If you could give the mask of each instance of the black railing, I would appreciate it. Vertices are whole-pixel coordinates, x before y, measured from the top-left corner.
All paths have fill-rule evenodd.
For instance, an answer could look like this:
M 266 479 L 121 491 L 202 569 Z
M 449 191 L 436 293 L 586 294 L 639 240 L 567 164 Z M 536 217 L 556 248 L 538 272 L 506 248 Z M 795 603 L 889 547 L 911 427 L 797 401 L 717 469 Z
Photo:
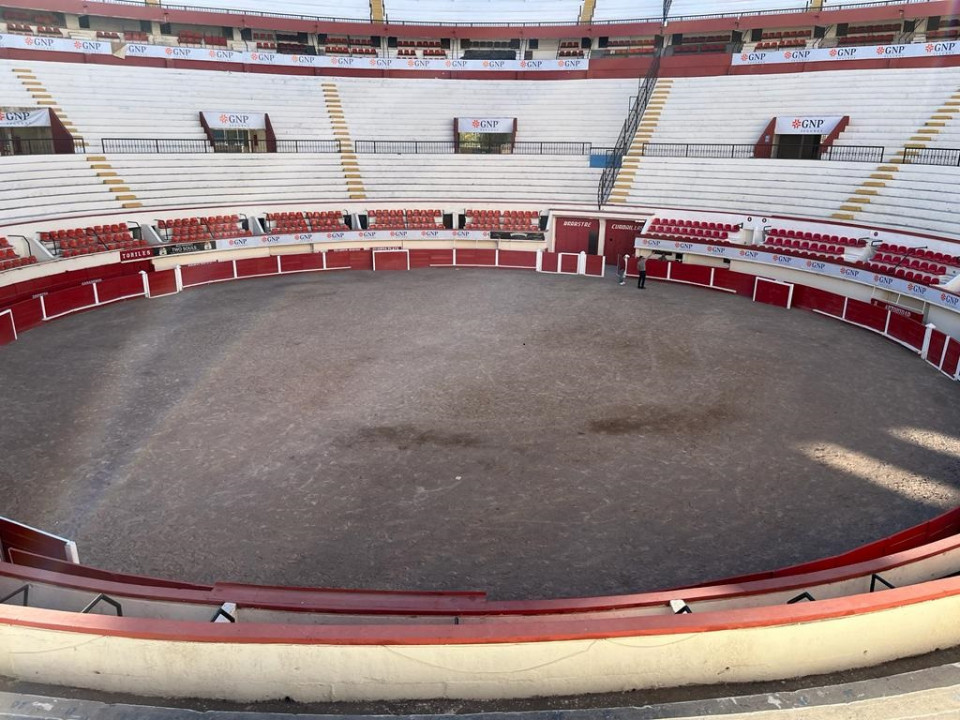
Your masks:
M 81 153 L 85 152 L 85 142 L 81 139 L 54 139 L 50 138 L 36 139 L 5 138 L 0 140 L 0 156 L 62 154 Z
M 598 208 L 607 202 L 616 180 L 624 156 L 636 133 L 641 118 L 651 98 L 658 79 L 661 59 L 659 50 L 641 83 L 637 97 L 630 109 L 622 127 L 617 142 L 609 156 L 598 185 Z
M 845 146 L 841 145 L 822 148 L 818 151 L 818 158 L 821 160 L 847 162 L 866 162 L 878 164 L 883 162 L 885 153 L 885 148 L 877 146 Z
M 341 151 L 341 142 L 338 140 L 317 140 L 277 140 L 276 149 L 277 153 L 337 153 Z
M 647 143 L 639 147 L 638 154 L 647 157 L 718 159 L 737 159 L 770 158 L 772 154 L 772 145 L 736 144 L 662 143 Z M 807 159 L 816 160 L 881 163 L 884 157 L 884 148 L 875 146 L 831 146 L 818 151 L 817 156 Z
M 537 155 L 589 155 L 591 151 L 591 143 L 583 142 L 547 142 L 525 141 L 492 146 L 483 144 L 447 141 L 391 140 L 358 140 L 354 142 L 354 152 L 368 154 L 514 154 Z
M 103 153 L 134 153 L 143 154 L 166 153 L 174 154 L 179 153 L 210 153 L 215 151 L 206 139 L 159 139 L 137 138 L 102 138 L 101 143 Z
M 935 165 L 948 166 L 960 166 L 960 149 L 944 148 L 903 148 L 902 163 L 907 164 Z

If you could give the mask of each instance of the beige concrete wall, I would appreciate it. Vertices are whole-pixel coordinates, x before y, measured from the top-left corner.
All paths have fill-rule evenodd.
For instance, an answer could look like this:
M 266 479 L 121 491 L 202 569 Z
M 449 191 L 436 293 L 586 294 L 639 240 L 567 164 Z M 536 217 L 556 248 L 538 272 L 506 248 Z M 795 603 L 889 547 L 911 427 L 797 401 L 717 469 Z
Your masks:
M 621 691 L 644 688 L 768 680 L 816 674 L 870 665 L 960 644 L 960 591 L 954 594 L 910 605 L 842 617 L 786 625 L 600 639 L 472 645 L 418 645 L 364 646 L 229 643 L 231 632 L 243 632 L 243 625 L 225 627 L 222 644 L 113 637 L 17 626 L 3 620 L 27 612 L 38 619 L 65 619 L 62 612 L 0 608 L 0 674 L 20 680 L 164 697 L 201 697 L 256 701 L 288 696 L 299 701 L 340 701 L 427 698 L 482 699 Z M 132 620 L 104 619 L 119 631 Z M 825 609 L 839 600 L 815 604 Z

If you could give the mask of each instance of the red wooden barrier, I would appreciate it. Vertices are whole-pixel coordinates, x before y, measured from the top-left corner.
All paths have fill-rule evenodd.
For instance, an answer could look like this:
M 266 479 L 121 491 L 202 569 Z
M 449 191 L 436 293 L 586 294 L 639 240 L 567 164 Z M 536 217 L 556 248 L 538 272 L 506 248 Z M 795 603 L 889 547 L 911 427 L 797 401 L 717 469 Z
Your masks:
M 142 278 L 138 273 L 137 275 L 128 275 L 105 279 L 97 284 L 97 289 L 98 299 L 100 303 L 106 303 L 118 300 L 124 298 L 142 296 L 144 293 Z
M 559 257 L 557 253 L 544 252 L 542 255 L 542 263 L 541 268 L 543 272 L 557 272 L 559 267 Z
M 147 274 L 148 283 L 151 297 L 157 297 L 177 292 L 176 281 L 174 270 L 171 269 Z
M 47 318 L 55 317 L 95 305 L 95 298 L 93 284 L 86 284 L 48 294 L 44 299 L 46 310 Z
M 17 303 L 9 308 L 13 314 L 14 324 L 18 334 L 39 326 L 43 321 L 43 313 L 42 302 L 40 298 L 34 298 Z
M 726 268 L 715 268 L 714 273 L 713 286 L 716 288 L 732 291 L 739 295 L 747 297 L 752 297 L 755 280 L 755 276 L 734 272 Z
M 890 313 L 887 334 L 919 352 L 921 350 L 926 331 L 925 326 L 909 318 L 894 313 Z
M 587 255 L 586 258 L 585 275 L 599 277 L 604 275 L 606 259 L 604 256 L 592 255 Z
M 281 272 L 291 272 L 314 271 L 323 269 L 323 253 L 310 253 L 308 254 L 282 255 L 280 257 Z
M 417 268 L 440 267 L 453 265 L 453 249 L 410 249 L 410 269 Z
M 354 250 L 349 253 L 350 268 L 357 270 L 373 270 L 372 251 L 368 250 Z
M 579 255 L 561 254 L 559 256 L 560 259 L 558 271 L 562 273 L 571 274 L 576 274 L 578 270 Z
M 75 559 L 71 553 L 69 543 L 49 534 L 4 518 L 0 518 L 0 560 L 10 562 L 9 551 L 15 548 L 69 562 Z
M 670 266 L 670 279 L 674 281 L 683 282 L 710 287 L 711 285 L 711 272 L 712 268 L 700 265 L 692 265 L 683 263 L 673 262 Z
M 947 342 L 947 348 L 943 363 L 941 365 L 940 369 L 951 377 L 957 374 L 958 367 L 960 367 L 960 342 L 950 337 Z
M 457 266 L 474 266 L 491 267 L 496 266 L 496 251 L 484 249 L 458 249 L 455 254 Z
M 793 301 L 794 307 L 817 311 L 840 318 L 843 314 L 844 304 L 844 298 L 840 295 L 819 289 L 802 285 L 795 285 Z
M 782 283 L 767 279 L 768 278 L 757 277 L 755 282 L 753 298 L 755 302 L 766 304 L 788 309 L 792 308 L 792 303 L 793 285 L 789 283 Z
M 868 303 L 853 299 L 848 299 L 845 313 L 843 319 L 849 322 L 864 326 L 882 333 L 886 326 L 888 311 Z
M 531 251 L 500 250 L 498 264 L 499 267 L 535 269 L 537 252 Z
M 234 270 L 232 262 L 213 262 L 195 265 L 186 265 L 181 268 L 181 274 L 183 286 L 186 287 L 234 278 Z
M 386 250 L 382 251 L 373 251 L 373 266 L 375 271 L 404 271 L 408 270 L 409 259 L 407 251 L 401 250 Z
M 258 276 L 273 275 L 278 273 L 278 265 L 276 257 L 263 257 L 261 258 L 249 258 L 236 261 L 236 271 L 238 277 L 253 277 Z
M 11 312 L 0 312 L 0 346 L 13 342 L 17 336 L 14 324 L 13 316 Z

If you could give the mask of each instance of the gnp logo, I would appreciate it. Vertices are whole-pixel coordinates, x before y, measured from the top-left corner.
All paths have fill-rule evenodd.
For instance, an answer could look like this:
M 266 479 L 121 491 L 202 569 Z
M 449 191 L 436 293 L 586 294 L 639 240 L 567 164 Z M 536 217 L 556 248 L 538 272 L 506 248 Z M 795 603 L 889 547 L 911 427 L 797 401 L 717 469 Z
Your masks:
M 266 235 L 261 237 L 261 243 L 265 245 L 280 244 L 282 241 L 282 236 L 276 235 Z
M 875 274 L 873 276 L 873 282 L 878 285 L 889 286 L 893 284 L 893 278 L 881 275 Z
M 782 264 L 791 265 L 793 261 L 792 257 L 780 255 L 773 255 L 774 262 L 778 264 Z
M 317 56 L 303 55 L 290 55 L 290 60 L 293 64 L 302 65 L 314 65 L 316 62 Z
M 581 60 L 558 60 L 558 67 L 570 69 L 577 69 L 581 67 Z
M 749 53 L 743 53 L 740 57 L 742 62 L 762 62 L 767 58 L 767 53 L 761 52 L 753 52 Z
M 925 296 L 927 292 L 928 288 L 925 286 L 914 283 L 907 283 L 907 290 L 915 295 L 921 296 Z
M 447 68 L 456 69 L 464 69 L 468 67 L 468 61 L 464 60 L 448 60 L 445 64 Z
M 78 40 L 74 42 L 74 48 L 84 52 L 95 52 L 99 51 L 101 47 L 101 43 L 92 41 L 82 41 Z
M 855 269 L 845 267 L 841 267 L 839 271 L 841 275 L 853 278 L 858 278 L 860 275 L 860 271 Z
M 453 230 L 453 238 L 462 238 L 469 239 L 472 235 L 472 231 L 466 230 Z
M 277 55 L 273 53 L 251 53 L 251 60 L 263 63 L 271 64 L 275 63 Z
M 473 128 L 478 129 L 497 129 L 501 123 L 496 120 L 478 120 L 474 119 L 471 124 Z
M 954 308 L 960 307 L 960 296 L 951 295 L 946 293 L 940 293 L 940 300 L 947 306 Z
M 947 42 L 945 43 L 928 43 L 925 47 L 926 54 L 947 55 L 955 54 L 958 42 Z
M 691 251 L 694 247 L 693 243 L 681 242 L 675 242 L 674 247 L 679 250 L 686 251 Z
M 326 234 L 326 238 L 332 240 L 341 240 L 345 238 L 345 232 L 333 232 Z
M 795 129 L 811 130 L 815 131 L 821 129 L 826 122 L 822 119 L 809 119 L 795 118 L 792 122 L 792 127 Z
M 32 112 L 4 111 L 0 111 L 0 122 L 5 122 L 10 124 L 25 123 L 30 117 Z
M 24 41 L 27 45 L 31 45 L 37 48 L 52 48 L 56 41 L 52 38 L 26 37 Z
M 126 46 L 126 53 L 129 57 L 129 55 L 141 56 L 146 55 L 148 46 L 140 44 L 130 44 Z
M 658 248 L 664 246 L 664 244 L 662 241 L 654 239 L 644 239 L 644 242 L 647 247 Z
M 486 60 L 481 63 L 484 68 L 495 69 L 501 69 L 505 67 L 505 61 L 501 60 Z
M 361 231 L 358 236 L 363 239 L 374 239 L 377 235 L 377 231 Z
M 403 230 L 399 231 L 390 231 L 390 237 L 394 238 L 398 238 L 402 239 L 408 237 L 408 231 Z
M 234 59 L 234 55 L 233 51 L 225 50 L 209 50 L 208 55 L 211 59 L 218 60 L 232 61 Z
M 857 54 L 857 48 L 832 48 L 829 53 L 830 57 L 835 59 L 854 58 Z
M 535 69 L 539 69 L 544 66 L 544 61 L 540 60 L 524 60 L 520 61 L 520 68 L 531 70 Z
M 376 68 L 389 68 L 391 64 L 390 59 L 380 58 L 371 58 L 369 62 L 369 66 Z
M 294 240 L 298 242 L 310 242 L 313 238 L 313 234 L 298 234 L 294 236 Z
M 805 264 L 807 268 L 816 271 L 821 272 L 826 270 L 826 264 L 822 262 L 810 260 L 807 260 Z
M 741 257 L 750 260 L 754 260 L 759 258 L 759 252 L 755 251 L 745 250 L 740 250 L 738 254 Z
M 707 246 L 706 250 L 707 250 L 708 254 L 725 255 L 725 248 L 717 246 Z
M 187 58 L 192 56 L 191 48 L 176 48 L 168 47 L 165 51 L 166 55 L 177 58 Z
M 224 113 L 219 116 L 219 120 L 222 124 L 244 127 L 250 124 L 250 115 L 246 114 L 230 114 Z
M 788 60 L 799 61 L 803 61 L 808 59 L 811 54 L 811 50 L 798 50 L 794 51 L 788 51 L 784 53 L 784 58 Z
M 355 65 L 354 58 L 346 57 L 335 57 L 330 59 L 334 65 L 344 67 L 352 67 Z
M 235 238 L 227 240 L 228 247 L 244 247 L 248 245 L 250 238 Z
M 410 59 L 407 63 L 408 67 L 417 68 L 428 68 L 431 66 L 431 62 L 429 60 L 421 59 Z
M 439 237 L 439 231 L 435 230 L 425 230 L 420 233 L 421 237 L 426 238 L 435 238 Z
M 893 46 L 878 46 L 876 49 L 876 54 L 880 56 L 902 56 L 905 52 L 905 45 L 895 45 Z

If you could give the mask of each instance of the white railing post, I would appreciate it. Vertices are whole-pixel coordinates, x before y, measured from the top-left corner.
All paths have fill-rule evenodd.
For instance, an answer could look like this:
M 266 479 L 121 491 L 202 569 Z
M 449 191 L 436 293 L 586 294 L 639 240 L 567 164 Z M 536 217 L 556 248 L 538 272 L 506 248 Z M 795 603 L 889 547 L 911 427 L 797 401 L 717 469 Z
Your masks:
M 175 279 L 176 292 L 178 293 L 182 292 L 184 288 L 182 274 L 182 270 L 180 265 L 176 265 L 174 269 Z
M 535 272 L 542 272 L 543 262 L 543 250 L 537 250 Z
M 927 323 L 925 327 L 925 333 L 920 354 L 920 356 L 923 360 L 927 360 L 933 331 L 937 328 L 934 323 Z
M 41 306 L 42 318 L 45 322 L 48 318 L 45 303 L 45 294 L 41 294 L 39 297 Z
M 581 251 L 578 255 L 577 262 L 577 275 L 586 275 L 586 255 L 585 251 Z
M 92 285 L 94 297 L 94 305 L 100 305 L 98 287 L 98 282 L 94 282 Z
M 140 271 L 141 278 L 143 286 L 144 298 L 151 299 L 150 288 L 149 283 L 146 271 Z

